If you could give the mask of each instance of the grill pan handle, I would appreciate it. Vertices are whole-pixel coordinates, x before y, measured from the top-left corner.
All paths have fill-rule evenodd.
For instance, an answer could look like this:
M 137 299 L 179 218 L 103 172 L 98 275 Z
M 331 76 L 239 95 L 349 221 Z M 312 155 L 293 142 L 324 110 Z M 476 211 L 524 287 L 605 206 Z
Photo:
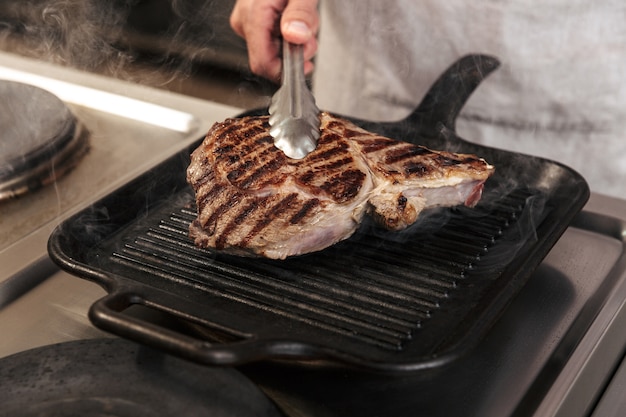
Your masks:
M 472 54 L 464 56 L 451 65 L 436 81 L 431 87 L 418 106 L 405 120 L 412 125 L 418 126 L 422 133 L 432 135 L 438 133 L 440 124 L 451 130 L 455 131 L 455 122 L 461 110 L 471 95 L 482 81 L 490 74 L 500 66 L 499 60 L 492 56 L 480 54 Z
M 380 133 L 389 137 L 403 137 L 406 141 L 421 145 L 436 147 L 440 145 L 441 131 L 445 129 L 454 132 L 456 120 L 464 105 L 481 82 L 500 66 L 500 61 L 495 57 L 482 54 L 471 54 L 462 57 L 450 66 L 446 70 L 433 84 L 415 110 L 402 120 L 389 122 L 376 122 L 351 118 L 367 130 Z M 413 135 L 407 136 L 404 131 L 406 126 L 411 126 Z
M 94 303 L 89 310 L 89 318 L 96 327 L 139 343 L 155 347 L 177 356 L 208 365 L 239 365 L 270 358 L 274 359 L 292 357 L 303 359 L 324 356 L 323 349 L 308 343 L 299 343 L 292 340 L 263 340 L 249 336 L 243 340 L 219 344 L 213 344 L 200 338 L 165 327 L 123 312 L 134 305 L 141 305 L 183 319 L 194 321 L 192 316 L 166 307 L 167 303 L 150 302 L 152 289 L 133 286 L 121 286 Z M 155 294 L 159 297 L 167 294 Z

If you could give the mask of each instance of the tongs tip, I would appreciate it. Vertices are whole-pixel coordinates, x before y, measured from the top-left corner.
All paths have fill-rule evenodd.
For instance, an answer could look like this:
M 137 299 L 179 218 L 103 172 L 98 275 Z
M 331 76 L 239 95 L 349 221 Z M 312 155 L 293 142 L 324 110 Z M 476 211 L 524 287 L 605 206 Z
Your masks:
M 294 45 L 284 42 L 283 47 L 283 76 L 282 85 L 273 97 L 269 109 L 270 134 L 274 139 L 275 146 L 284 152 L 286 156 L 295 159 L 302 159 L 316 148 L 320 132 L 319 110 L 316 105 L 315 100 L 305 81 L 303 62 L 303 53 L 301 45 Z
M 289 118 L 276 125 L 272 126 L 270 130 L 270 134 L 274 139 L 274 145 L 290 158 L 295 159 L 302 159 L 316 149 L 320 133 L 318 129 L 307 121 L 299 118 Z

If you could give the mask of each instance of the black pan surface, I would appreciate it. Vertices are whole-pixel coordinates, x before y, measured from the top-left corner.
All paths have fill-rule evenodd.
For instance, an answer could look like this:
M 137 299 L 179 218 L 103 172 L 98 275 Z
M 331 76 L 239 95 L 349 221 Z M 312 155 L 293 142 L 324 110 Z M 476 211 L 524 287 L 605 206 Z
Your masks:
M 120 417 L 197 416 L 226 417 L 278 417 L 283 415 L 258 387 L 236 370 L 226 368 L 212 369 L 171 356 L 126 340 L 110 338 L 86 340 L 50 345 L 14 354 L 0 360 L 0 402 L 2 415 L 18 417 L 43 416 L 116 416 Z
M 496 174 L 487 181 L 483 198 L 476 208 L 435 209 L 425 214 L 405 233 L 387 233 L 366 222 L 353 237 L 321 252 L 280 261 L 234 257 L 194 247 L 186 232 L 196 213 L 193 194 L 184 177 L 190 154 L 198 142 L 60 225 L 50 237 L 49 254 L 62 268 L 79 277 L 97 282 L 110 293 L 91 307 L 90 318 L 97 327 L 205 364 L 235 365 L 268 359 L 321 360 L 377 371 L 404 372 L 440 367 L 467 353 L 479 342 L 587 201 L 590 190 L 581 175 L 557 162 L 476 145 L 457 136 L 453 125 L 461 108 L 479 82 L 499 65 L 495 58 L 473 54 L 456 62 L 437 80 L 418 108 L 406 119 L 386 124 L 352 120 L 364 128 L 397 139 L 422 144 L 432 148 L 478 154 L 496 167 Z M 171 315 L 197 330 L 191 333 L 139 319 L 125 312 L 137 305 Z

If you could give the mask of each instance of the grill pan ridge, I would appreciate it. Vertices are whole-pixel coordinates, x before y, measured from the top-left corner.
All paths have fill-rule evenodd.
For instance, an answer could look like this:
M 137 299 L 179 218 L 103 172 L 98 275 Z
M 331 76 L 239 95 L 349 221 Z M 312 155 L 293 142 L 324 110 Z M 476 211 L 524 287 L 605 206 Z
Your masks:
M 484 196 L 474 209 L 462 207 L 430 210 L 405 232 L 385 232 L 366 221 L 353 237 L 323 251 L 281 261 L 230 256 L 196 247 L 188 235 L 188 225 L 196 216 L 194 196 L 184 177 L 189 155 L 197 143 L 59 225 L 50 238 L 49 251 L 53 260 L 66 271 L 101 284 L 110 294 L 95 303 L 88 314 L 95 325 L 116 334 L 205 364 L 236 365 L 267 359 L 322 359 L 376 371 L 406 372 L 438 367 L 463 355 L 478 343 L 589 198 L 589 187 L 580 175 L 559 163 L 472 144 L 454 134 L 454 122 L 460 109 L 478 83 L 499 64 L 494 58 L 474 54 L 460 59 L 436 82 L 415 112 L 407 119 L 393 123 L 354 122 L 367 129 L 396 139 L 415 141 L 435 149 L 446 148 L 480 155 L 496 166 L 496 173 L 486 184 Z M 124 312 L 136 304 L 169 314 L 193 326 L 192 334 L 160 326 Z
M 481 267 L 481 260 L 523 208 L 526 195 L 522 193 L 514 199 L 520 204 L 509 207 L 489 224 L 471 223 L 464 232 L 458 232 L 463 210 L 450 214 L 454 217 L 432 237 L 410 245 L 401 242 L 393 243 L 381 247 L 374 236 L 358 238 L 340 245 L 341 252 L 350 252 L 349 259 L 339 255 L 330 258 L 329 253 L 309 255 L 306 262 L 298 261 L 241 260 L 226 256 L 221 257 L 207 250 L 198 249 L 188 237 L 188 226 L 197 214 L 188 207 L 194 202 L 191 192 L 179 211 L 156 217 L 141 229 L 129 234 L 130 239 L 122 244 L 115 241 L 109 251 L 113 270 L 121 274 L 145 273 L 195 288 L 206 293 L 231 300 L 353 340 L 357 344 L 367 344 L 387 350 L 403 350 L 405 343 L 416 337 L 431 318 L 436 317 L 455 291 L 462 291 L 468 278 Z M 482 239 L 475 239 L 474 234 L 483 233 Z

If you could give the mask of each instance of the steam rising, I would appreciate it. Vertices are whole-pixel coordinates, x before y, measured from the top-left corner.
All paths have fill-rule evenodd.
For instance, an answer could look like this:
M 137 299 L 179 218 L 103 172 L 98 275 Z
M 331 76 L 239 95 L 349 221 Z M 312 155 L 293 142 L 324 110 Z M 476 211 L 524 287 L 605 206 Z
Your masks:
M 131 6 L 136 1 L 61 0 L 53 1 L 30 0 L 32 1 L 14 1 L 2 6 L 2 31 L 0 38 L 3 44 L 13 47 L 18 53 L 60 64 L 87 70 L 101 70 L 105 66 L 121 67 L 133 59 L 132 55 L 115 44 L 121 38 L 121 32 Z
M 144 84 L 166 84 L 177 77 L 188 76 L 194 62 L 217 57 L 215 42 L 228 27 L 228 17 L 230 10 L 224 3 L 206 0 L 37 0 L 8 0 L 0 3 L 0 49 L 62 65 L 92 72 L 98 72 Z M 144 65 L 139 73 L 128 64 L 138 64 Z

